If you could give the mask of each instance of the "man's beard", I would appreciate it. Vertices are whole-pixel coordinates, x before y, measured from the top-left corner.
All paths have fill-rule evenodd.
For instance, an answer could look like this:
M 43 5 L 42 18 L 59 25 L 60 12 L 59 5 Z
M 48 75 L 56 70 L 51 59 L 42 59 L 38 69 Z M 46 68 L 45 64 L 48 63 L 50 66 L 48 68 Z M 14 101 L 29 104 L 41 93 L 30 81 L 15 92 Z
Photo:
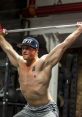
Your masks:
M 29 57 L 24 59 L 27 61 L 27 65 L 29 66 L 33 63 L 34 59 L 35 58 Z

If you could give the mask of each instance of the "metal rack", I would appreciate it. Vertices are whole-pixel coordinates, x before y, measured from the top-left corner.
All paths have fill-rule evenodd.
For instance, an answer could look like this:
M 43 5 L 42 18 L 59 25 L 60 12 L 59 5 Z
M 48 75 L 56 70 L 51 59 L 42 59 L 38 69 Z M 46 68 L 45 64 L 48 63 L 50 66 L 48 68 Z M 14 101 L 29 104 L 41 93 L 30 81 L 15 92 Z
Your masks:
M 1 65 L 0 64 L 0 69 L 4 70 L 4 76 L 3 87 L 1 91 L 0 92 L 0 99 L 1 97 L 0 105 L 2 108 L 1 107 L 2 112 L 1 113 L 1 117 L 12 117 L 10 115 L 12 114 L 8 115 L 9 113 L 8 114 L 9 110 L 8 107 L 12 107 L 11 111 L 12 109 L 12 112 L 10 113 L 14 114 L 17 112 L 17 108 L 16 110 L 17 106 L 19 109 L 19 106 L 22 110 L 22 106 L 23 108 L 25 104 L 25 100 L 23 104 L 23 102 L 20 102 L 20 97 L 21 99 L 19 92 L 17 91 L 16 90 L 14 86 L 15 92 L 11 92 L 14 90 L 10 89 L 9 88 L 10 83 L 9 85 L 9 79 L 10 75 L 11 67 L 10 63 L 7 57 L 6 56 L 5 63 Z M 16 97 L 16 95 L 14 99 L 14 96 L 10 96 L 14 94 L 11 93 L 13 93 L 18 96 L 19 99 L 15 99 Z

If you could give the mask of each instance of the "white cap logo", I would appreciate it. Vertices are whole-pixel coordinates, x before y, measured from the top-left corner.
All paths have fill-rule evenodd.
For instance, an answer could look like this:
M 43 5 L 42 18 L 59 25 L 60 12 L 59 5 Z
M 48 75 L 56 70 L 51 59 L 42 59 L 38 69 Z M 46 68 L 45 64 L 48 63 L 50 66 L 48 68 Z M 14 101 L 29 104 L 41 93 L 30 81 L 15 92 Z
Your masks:
M 32 39 L 26 40 L 28 39 L 24 39 L 23 42 L 24 43 L 29 43 L 29 45 L 32 41 Z

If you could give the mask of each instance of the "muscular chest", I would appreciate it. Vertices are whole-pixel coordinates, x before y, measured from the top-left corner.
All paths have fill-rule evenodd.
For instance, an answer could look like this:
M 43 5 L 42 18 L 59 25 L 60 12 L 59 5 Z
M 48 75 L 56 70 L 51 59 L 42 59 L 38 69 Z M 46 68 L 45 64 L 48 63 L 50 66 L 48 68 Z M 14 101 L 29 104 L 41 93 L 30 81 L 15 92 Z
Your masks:
M 36 65 L 34 65 L 31 67 L 30 68 L 25 65 L 22 65 L 20 66 L 18 72 L 19 70 L 19 77 L 20 83 L 25 84 L 27 84 L 31 86 L 34 85 L 38 85 L 46 83 L 48 80 L 48 76 L 49 78 L 48 72 L 46 72 L 43 70 L 41 70 L 42 66 L 41 62 L 40 64 Z
M 29 84 L 29 85 L 38 83 L 39 81 L 40 83 L 41 78 L 39 77 L 40 71 L 39 71 L 34 67 L 36 66 L 34 66 L 29 69 L 30 68 L 23 66 L 25 67 L 22 66 L 19 70 L 19 79 L 21 82 L 22 83 Z

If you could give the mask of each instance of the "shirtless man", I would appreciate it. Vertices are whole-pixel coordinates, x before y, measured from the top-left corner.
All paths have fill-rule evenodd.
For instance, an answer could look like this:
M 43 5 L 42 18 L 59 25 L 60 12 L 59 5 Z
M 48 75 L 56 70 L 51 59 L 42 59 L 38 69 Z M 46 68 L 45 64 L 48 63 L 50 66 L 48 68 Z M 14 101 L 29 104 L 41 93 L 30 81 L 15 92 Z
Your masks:
M 63 54 L 66 50 L 68 48 L 77 40 L 79 36 L 82 32 L 82 22 L 78 22 L 80 23 L 77 23 L 77 29 L 71 34 L 61 43 L 56 46 L 56 47 L 51 50 L 49 54 L 45 55 L 43 55 L 40 59 L 38 56 L 39 43 L 33 38 L 32 37 L 28 37 L 24 39 L 21 45 L 22 49 L 22 56 L 19 55 L 13 48 L 5 39 L 3 35 L 3 32 L 0 33 L 0 45 L 3 50 L 7 55 L 11 63 L 17 68 L 19 75 L 19 79 L 20 87 L 21 91 L 25 98 L 27 102 L 27 104 L 22 111 L 21 111 L 14 116 L 15 117 L 59 117 L 58 112 L 57 106 L 51 98 L 48 91 L 48 88 L 51 77 L 52 68 L 58 63 L 61 58 Z

